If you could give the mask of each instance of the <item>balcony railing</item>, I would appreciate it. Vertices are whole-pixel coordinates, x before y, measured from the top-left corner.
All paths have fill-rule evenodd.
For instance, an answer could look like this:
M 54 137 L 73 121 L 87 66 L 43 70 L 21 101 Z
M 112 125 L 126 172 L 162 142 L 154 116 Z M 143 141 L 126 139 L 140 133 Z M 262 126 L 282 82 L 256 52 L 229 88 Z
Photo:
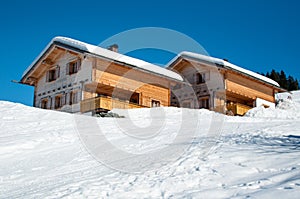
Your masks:
M 113 108 L 122 109 L 123 109 L 142 108 L 147 106 L 144 106 L 136 104 L 130 102 L 103 96 L 99 96 L 101 97 L 92 98 L 84 100 L 80 102 L 80 111 L 83 113 L 96 110 L 99 109 L 112 110 Z

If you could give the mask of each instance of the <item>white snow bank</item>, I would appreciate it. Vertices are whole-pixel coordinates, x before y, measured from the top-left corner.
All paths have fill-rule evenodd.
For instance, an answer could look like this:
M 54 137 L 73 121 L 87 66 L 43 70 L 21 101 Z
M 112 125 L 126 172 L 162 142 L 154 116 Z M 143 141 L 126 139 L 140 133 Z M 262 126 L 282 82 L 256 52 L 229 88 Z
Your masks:
M 73 39 L 59 36 L 52 39 L 52 40 L 40 54 L 25 71 L 23 74 L 23 78 L 25 76 L 34 65 L 46 51 L 54 42 L 58 42 L 78 49 L 87 52 L 91 53 L 113 60 L 128 64 L 133 66 L 147 71 L 152 72 L 168 77 L 181 81 L 183 81 L 182 77 L 178 74 L 174 72 L 153 64 L 146 62 L 142 60 L 131 57 L 118 53 L 112 51 L 95 45 L 93 45 Z
M 298 198 L 300 189 L 300 165 L 299 160 L 300 120 L 296 118 L 277 120 L 262 118 L 240 117 L 230 117 L 224 116 L 224 122 L 221 127 L 221 135 L 212 138 L 201 135 L 208 129 L 212 118 L 218 114 L 205 110 L 188 110 L 189 120 L 199 116 L 200 125 L 197 136 L 182 155 L 167 164 L 157 163 L 154 168 L 140 174 L 124 173 L 110 168 L 94 159 L 86 150 L 78 135 L 78 130 L 73 115 L 54 111 L 43 110 L 9 102 L 0 101 L 0 198 L 142 198 L 146 197 L 151 198 Z M 184 142 L 175 145 L 171 142 L 180 126 L 180 113 L 185 110 L 178 108 L 155 108 L 149 109 L 115 110 L 121 115 L 128 115 L 134 122 L 130 123 L 123 119 L 107 118 L 95 118 L 102 130 L 106 132 L 107 138 L 113 144 L 130 152 L 136 151 L 145 153 L 145 158 L 153 158 L 146 155 L 148 150 L 158 147 L 172 146 L 175 152 L 178 147 L 188 144 Z M 135 129 L 135 125 L 143 128 L 148 126 L 152 122 L 154 130 L 159 121 L 163 121 L 162 131 L 149 139 L 142 139 L 137 142 L 132 142 L 133 138 L 120 130 L 120 126 L 116 125 L 116 121 L 123 121 L 126 128 Z M 202 154 L 207 143 L 212 143 L 211 153 Z M 80 116 L 82 123 L 86 123 L 88 128 L 90 120 L 88 116 Z M 187 134 L 192 128 L 188 126 L 183 129 Z M 287 108 L 285 111 L 300 111 Z
M 277 108 L 264 108 L 264 106 L 257 107 L 250 110 L 244 115 L 247 117 L 259 118 L 286 119 L 300 119 L 300 116 L 299 109 L 296 110 L 298 110 L 297 112 L 293 111 L 290 110 L 294 108 L 294 105 L 290 103 L 285 101 L 286 102 L 281 102 L 279 106 L 283 107 L 283 109 Z
M 274 118 L 281 119 L 300 119 L 300 93 L 299 91 L 295 91 L 290 93 L 288 92 L 276 94 L 278 95 L 276 97 L 278 101 L 276 108 L 270 107 L 272 108 L 265 108 L 262 106 L 257 107 L 250 110 L 244 115 L 248 117 L 263 118 L 271 118 L 276 119 Z
M 300 90 L 296 90 L 298 91 L 291 91 L 292 95 L 291 97 L 293 101 L 300 103 Z
M 225 61 L 221 59 L 208 56 L 196 53 L 184 51 L 179 54 L 167 64 L 167 68 L 168 67 L 179 57 L 193 58 L 196 59 L 208 62 L 215 64 L 221 65 L 228 68 L 253 77 L 278 87 L 280 87 L 280 85 L 275 81 L 271 79 L 259 74 L 243 68 L 233 64 L 227 61 Z

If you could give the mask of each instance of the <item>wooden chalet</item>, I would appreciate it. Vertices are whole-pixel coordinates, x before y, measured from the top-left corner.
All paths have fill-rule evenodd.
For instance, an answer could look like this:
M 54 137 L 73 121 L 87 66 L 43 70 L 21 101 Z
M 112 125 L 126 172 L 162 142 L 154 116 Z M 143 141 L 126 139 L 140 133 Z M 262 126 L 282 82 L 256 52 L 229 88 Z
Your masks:
M 92 45 L 72 39 L 63 37 L 55 37 L 48 45 L 24 73 L 20 83 L 34 86 L 34 106 L 46 109 L 51 109 L 74 113 L 79 112 L 89 114 L 106 111 L 116 108 L 134 108 L 147 107 L 170 106 L 171 87 L 178 82 L 183 82 L 181 76 L 174 72 L 140 60 L 117 53 L 118 46 L 114 45 L 107 49 Z
M 280 88 L 278 83 L 266 77 L 240 67 L 228 62 L 228 61 L 203 55 L 189 52 L 182 52 L 171 61 L 168 65 L 169 69 L 182 75 L 185 80 L 193 89 L 188 90 L 183 86 L 178 86 L 172 91 L 171 102 L 172 106 L 195 108 L 205 108 L 219 112 L 234 115 L 243 115 L 250 109 L 257 106 L 275 107 L 275 94 L 286 90 Z M 176 95 L 176 89 L 178 90 Z

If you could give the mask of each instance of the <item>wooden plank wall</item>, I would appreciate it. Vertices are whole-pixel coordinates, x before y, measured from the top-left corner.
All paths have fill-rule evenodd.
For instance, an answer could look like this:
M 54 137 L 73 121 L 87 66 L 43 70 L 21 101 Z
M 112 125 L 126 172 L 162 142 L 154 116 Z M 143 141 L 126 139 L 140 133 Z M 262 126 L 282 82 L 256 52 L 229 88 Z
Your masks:
M 88 99 L 93 98 L 97 96 L 96 93 L 89 92 L 87 91 L 83 91 L 83 99 Z
M 160 77 L 152 74 L 123 66 L 105 61 L 106 60 L 96 59 L 96 66 L 93 70 L 93 82 L 96 82 L 105 85 L 131 91 L 136 92 L 140 94 L 140 105 L 151 107 L 151 101 L 156 100 L 160 101 L 161 106 L 170 106 L 170 98 L 169 94 L 170 80 L 164 77 Z M 85 99 L 93 96 L 95 94 L 89 93 L 91 94 L 86 93 L 84 97 Z
M 255 99 L 258 97 L 271 102 L 275 102 L 275 99 L 273 95 L 273 88 L 269 86 L 241 76 L 233 73 L 231 72 L 227 72 L 225 81 L 226 83 L 226 88 L 227 90 L 237 94 L 245 96 L 250 98 Z

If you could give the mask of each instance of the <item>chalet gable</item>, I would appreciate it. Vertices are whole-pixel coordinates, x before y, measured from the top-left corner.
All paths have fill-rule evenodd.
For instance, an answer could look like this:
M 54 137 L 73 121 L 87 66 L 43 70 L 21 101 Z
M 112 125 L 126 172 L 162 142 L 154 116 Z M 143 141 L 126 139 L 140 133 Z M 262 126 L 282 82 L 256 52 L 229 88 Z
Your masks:
M 65 53 L 69 53 L 79 57 L 83 55 L 88 54 L 92 56 L 96 56 L 103 59 L 107 60 L 139 70 L 168 78 L 177 81 L 183 81 L 182 77 L 179 74 L 153 64 L 131 57 L 106 49 L 93 45 L 69 38 L 63 37 L 55 37 L 25 71 L 21 79 L 21 83 L 32 85 L 34 85 L 34 81 L 39 78 L 41 74 L 42 74 Z
M 243 68 L 221 59 L 203 55 L 191 52 L 188 52 L 184 51 L 179 54 L 167 64 L 167 68 L 171 70 L 177 71 L 181 69 L 178 67 L 180 67 L 184 66 L 184 62 L 182 65 L 182 62 L 186 61 L 187 62 L 192 62 L 196 64 L 201 64 L 209 66 L 217 67 L 222 70 L 226 70 L 230 72 L 236 73 L 243 76 L 247 78 L 249 78 L 255 81 L 258 81 L 269 86 L 279 88 L 277 89 L 283 90 L 277 82 L 271 79 L 259 74 Z M 180 62 L 181 64 L 179 65 Z

